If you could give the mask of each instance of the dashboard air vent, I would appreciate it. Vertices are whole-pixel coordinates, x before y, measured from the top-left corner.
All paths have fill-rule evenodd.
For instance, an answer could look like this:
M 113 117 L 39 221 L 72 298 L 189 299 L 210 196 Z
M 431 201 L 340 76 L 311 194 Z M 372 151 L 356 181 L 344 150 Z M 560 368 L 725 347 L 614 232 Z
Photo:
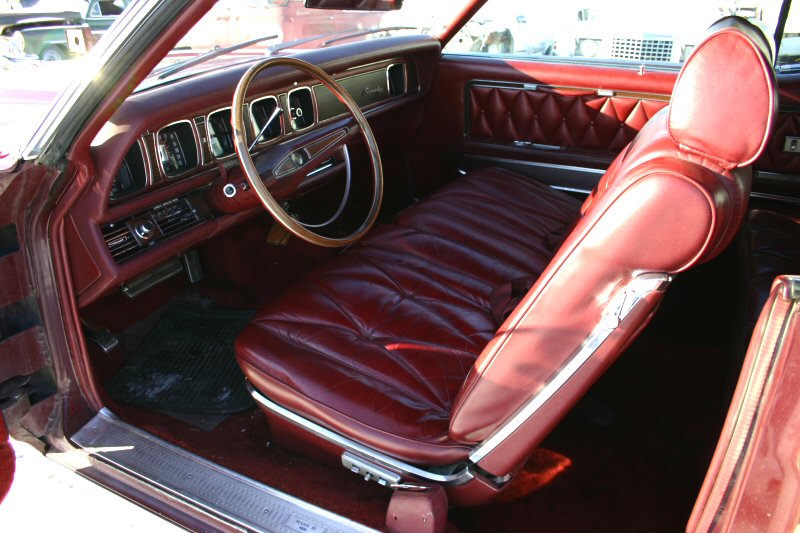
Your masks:
M 186 198 L 180 198 L 156 207 L 152 211 L 152 216 L 165 238 L 175 235 L 191 227 L 197 223 L 199 219 L 195 210 Z
M 137 254 L 141 249 L 140 245 L 134 237 L 129 227 L 124 223 L 114 223 L 106 225 L 102 229 L 104 239 L 113 259 L 119 263 Z
M 173 199 L 132 216 L 101 227 L 105 242 L 112 257 L 117 263 L 121 263 L 169 238 L 200 224 L 214 216 L 203 201 L 205 190 L 198 190 L 186 196 Z

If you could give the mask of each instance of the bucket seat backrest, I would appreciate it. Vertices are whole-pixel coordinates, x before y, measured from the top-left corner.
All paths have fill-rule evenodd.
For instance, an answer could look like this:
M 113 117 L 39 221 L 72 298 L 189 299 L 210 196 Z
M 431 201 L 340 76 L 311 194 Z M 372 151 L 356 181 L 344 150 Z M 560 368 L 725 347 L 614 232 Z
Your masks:
M 733 238 L 745 216 L 752 177 L 750 165 L 764 149 L 776 110 L 777 98 L 769 44 L 759 30 L 741 18 L 730 17 L 715 23 L 706 39 L 693 52 L 678 77 L 670 105 L 653 117 L 629 146 L 616 158 L 582 209 L 582 215 L 543 274 L 503 324 L 477 360 L 455 400 L 449 432 L 457 442 L 484 442 L 471 457 L 488 472 L 502 476 L 518 465 L 611 364 L 651 318 L 666 286 L 674 275 L 717 255 Z

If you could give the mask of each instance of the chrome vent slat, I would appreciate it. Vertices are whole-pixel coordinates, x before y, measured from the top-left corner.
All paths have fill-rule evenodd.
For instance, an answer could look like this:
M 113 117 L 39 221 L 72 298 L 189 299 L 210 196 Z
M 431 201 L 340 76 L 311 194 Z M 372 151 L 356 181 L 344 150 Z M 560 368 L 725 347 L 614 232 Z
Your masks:
M 177 234 L 184 230 L 194 226 L 197 220 L 192 220 L 187 223 L 174 225 L 167 227 L 161 227 L 163 234 L 167 237 Z
M 117 263 L 121 263 L 135 256 L 156 244 L 194 227 L 200 224 L 212 215 L 204 209 L 197 210 L 187 196 L 166 203 L 157 205 L 146 211 L 125 219 L 100 227 L 107 247 L 112 257 Z M 144 238 L 140 235 L 134 235 L 131 228 L 148 221 L 155 223 L 158 229 L 154 237 Z
M 163 216 L 155 216 L 154 218 L 164 236 L 168 237 L 176 234 L 195 225 L 199 220 L 194 210 L 187 200 L 183 199 L 171 205 L 168 213 Z
M 134 237 L 130 229 L 125 225 L 117 227 L 117 224 L 107 226 L 102 229 L 104 239 L 111 255 L 115 261 L 120 262 L 137 254 L 141 249 L 139 244 Z

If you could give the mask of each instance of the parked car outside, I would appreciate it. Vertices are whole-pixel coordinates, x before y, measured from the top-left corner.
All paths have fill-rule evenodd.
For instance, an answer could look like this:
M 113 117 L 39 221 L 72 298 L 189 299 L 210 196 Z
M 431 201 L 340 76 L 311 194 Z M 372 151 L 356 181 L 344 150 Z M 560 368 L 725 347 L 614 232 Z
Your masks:
M 29 54 L 20 49 L 15 41 L 7 37 L 0 37 L 0 64 L 5 63 L 15 63 L 36 61 L 40 60 L 38 56 L 34 54 Z
M 454 39 L 448 45 L 448 51 L 459 52 L 475 52 L 497 54 L 555 55 L 556 32 L 546 11 L 537 3 L 503 0 L 488 4 L 460 30 Z
M 33 54 L 45 61 L 55 61 L 69 59 L 79 55 L 68 46 L 66 30 L 80 28 L 83 24 L 88 26 L 94 39 L 99 39 L 109 28 L 131 0 L 92 0 L 86 4 L 86 9 L 82 12 L 67 11 L 56 13 L 39 13 L 27 10 L 0 14 L 0 34 L 13 40 L 18 47 L 28 54 Z

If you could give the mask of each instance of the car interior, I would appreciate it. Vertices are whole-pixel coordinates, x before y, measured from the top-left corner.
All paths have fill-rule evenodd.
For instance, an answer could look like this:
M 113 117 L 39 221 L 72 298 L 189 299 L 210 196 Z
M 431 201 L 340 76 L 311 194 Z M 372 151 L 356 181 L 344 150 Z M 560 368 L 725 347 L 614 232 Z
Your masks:
M 799 138 L 800 77 L 775 73 L 773 39 L 739 16 L 715 22 L 680 70 L 443 53 L 440 41 L 424 34 L 382 37 L 211 70 L 132 93 L 118 106 L 75 166 L 77 192 L 59 203 L 69 295 L 81 325 L 73 355 L 82 393 L 127 424 L 231 471 L 361 524 L 380 529 L 420 499 L 445 508 L 436 527 L 454 531 L 558 530 L 673 531 L 686 527 L 721 432 L 752 331 L 776 275 L 790 273 L 799 262 L 797 210 L 800 158 L 783 148 L 786 138 Z M 65 434 L 78 431 L 93 413 L 66 405 Z

